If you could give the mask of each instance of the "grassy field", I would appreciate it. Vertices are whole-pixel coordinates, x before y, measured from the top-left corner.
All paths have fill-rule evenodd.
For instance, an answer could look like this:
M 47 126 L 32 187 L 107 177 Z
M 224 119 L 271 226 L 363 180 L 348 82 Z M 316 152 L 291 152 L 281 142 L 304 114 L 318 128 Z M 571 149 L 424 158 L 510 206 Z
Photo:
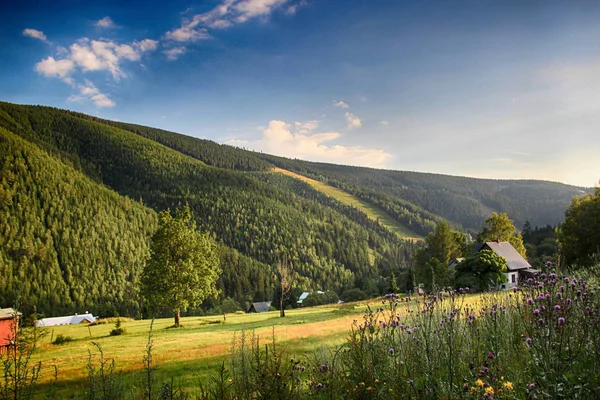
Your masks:
M 325 306 L 287 311 L 285 318 L 279 318 L 279 311 L 256 314 L 227 314 L 225 322 L 223 316 L 199 317 L 182 317 L 182 328 L 169 328 L 173 323 L 172 319 L 156 319 L 153 328 L 153 354 L 158 366 L 158 378 L 167 380 L 175 376 L 184 387 L 192 387 L 200 380 L 205 382 L 223 361 L 227 360 L 234 336 L 244 331 L 254 331 L 264 343 L 270 343 L 274 334 L 277 343 L 293 354 L 301 355 L 323 346 L 332 347 L 342 344 L 346 338 L 353 321 L 364 312 L 366 305 Z M 134 381 L 143 367 L 143 357 L 145 352 L 150 324 L 149 320 L 123 322 L 122 327 L 126 328 L 126 335 L 110 337 L 109 333 L 115 324 L 58 326 L 51 328 L 42 328 L 43 336 L 35 359 L 43 361 L 42 385 L 52 378 L 52 366 L 58 367 L 58 385 L 61 396 L 79 395 L 87 375 L 86 366 L 90 351 L 98 356 L 93 343 L 98 343 L 107 357 L 114 359 L 117 369 L 122 371 Z M 73 341 L 59 345 L 51 344 L 51 339 L 59 335 L 73 337 Z
M 351 194 L 330 185 L 287 170 L 279 168 L 274 168 L 273 171 L 287 175 L 303 181 L 314 187 L 314 188 L 346 205 L 350 205 L 361 210 L 372 220 L 378 220 L 383 225 L 394 232 L 400 237 L 412 240 L 421 240 L 423 237 L 413 232 L 403 225 L 394 219 L 387 213 L 371 204 Z

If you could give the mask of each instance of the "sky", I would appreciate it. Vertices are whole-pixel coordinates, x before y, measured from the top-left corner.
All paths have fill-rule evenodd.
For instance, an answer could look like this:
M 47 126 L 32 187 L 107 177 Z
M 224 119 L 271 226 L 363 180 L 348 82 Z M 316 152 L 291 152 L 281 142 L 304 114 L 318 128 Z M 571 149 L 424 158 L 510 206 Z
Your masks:
M 419 0 L 326 0 L 100 1 L 0 1 L 0 101 L 65 108 L 110 119 L 157 127 L 222 143 L 288 157 L 342 164 L 498 179 L 541 179 L 583 186 L 598 186 L 600 182 L 600 1 L 530 0 Z

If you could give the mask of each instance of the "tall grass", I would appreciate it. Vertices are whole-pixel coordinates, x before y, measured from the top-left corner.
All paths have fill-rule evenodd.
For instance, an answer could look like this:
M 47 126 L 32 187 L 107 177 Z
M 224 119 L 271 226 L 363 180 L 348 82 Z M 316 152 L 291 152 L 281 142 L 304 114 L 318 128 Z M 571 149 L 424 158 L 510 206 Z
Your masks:
M 322 348 L 300 357 L 293 357 L 272 337 L 264 341 L 252 331 L 243 331 L 235 337 L 231 347 L 231 358 L 206 385 L 199 385 L 195 391 L 180 388 L 174 379 L 161 383 L 156 380 L 151 331 L 143 360 L 144 370 L 138 385 L 126 385 L 112 360 L 106 358 L 98 345 L 98 355 L 89 354 L 87 398 L 93 399 L 246 399 L 567 399 L 600 399 L 600 296 L 588 279 L 594 275 L 560 276 L 553 274 L 540 274 L 524 282 L 514 291 L 474 296 L 464 289 L 420 299 L 402 298 L 394 294 L 386 295 L 379 306 L 370 308 L 352 324 L 346 343 L 337 349 Z M 20 398 L 25 398 L 35 391 L 36 364 Z M 28 351 L 23 352 L 22 373 L 33 366 L 26 364 Z M 5 377 L 7 367 L 14 368 L 14 364 L 5 364 Z

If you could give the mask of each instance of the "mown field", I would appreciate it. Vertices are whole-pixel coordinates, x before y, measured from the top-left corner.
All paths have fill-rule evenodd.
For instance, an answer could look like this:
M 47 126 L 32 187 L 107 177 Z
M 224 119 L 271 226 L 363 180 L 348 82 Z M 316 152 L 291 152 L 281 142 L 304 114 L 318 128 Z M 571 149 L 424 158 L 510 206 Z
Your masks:
M 373 205 L 355 196 L 340 189 L 327 184 L 282 168 L 274 168 L 272 171 L 290 176 L 303 181 L 309 184 L 314 188 L 346 205 L 349 205 L 361 210 L 372 220 L 378 220 L 383 225 L 397 234 L 401 238 L 412 240 L 422 240 L 423 237 L 412 231 L 397 221 L 384 211 Z
M 223 316 L 183 317 L 182 322 L 183 327 L 178 329 L 170 328 L 173 324 L 172 318 L 155 319 L 152 332 L 153 354 L 159 380 L 169 380 L 174 376 L 183 387 L 192 388 L 200 381 L 205 382 L 215 373 L 223 361 L 227 361 L 234 336 L 253 331 L 265 343 L 271 343 L 274 335 L 277 344 L 282 346 L 291 354 L 302 355 L 323 346 L 332 348 L 342 344 L 347 338 L 352 322 L 363 314 L 367 303 L 355 304 L 349 305 L 324 306 L 286 311 L 286 318 L 280 318 L 278 311 L 255 314 L 227 314 L 225 320 Z M 110 336 L 109 332 L 115 327 L 114 323 L 90 326 L 84 325 L 60 326 L 49 328 L 41 328 L 41 337 L 35 359 L 43 362 L 41 384 L 47 384 L 53 377 L 52 365 L 58 368 L 58 386 L 61 396 L 77 398 L 81 393 L 88 373 L 86 367 L 91 353 L 96 361 L 99 353 L 93 343 L 100 345 L 106 357 L 115 360 L 116 369 L 122 371 L 133 384 L 140 379 L 137 374 L 142 372 L 151 320 L 124 321 L 121 326 L 126 329 L 126 334 L 119 336 Z M 59 335 L 68 336 L 75 340 L 60 345 L 50 344 Z

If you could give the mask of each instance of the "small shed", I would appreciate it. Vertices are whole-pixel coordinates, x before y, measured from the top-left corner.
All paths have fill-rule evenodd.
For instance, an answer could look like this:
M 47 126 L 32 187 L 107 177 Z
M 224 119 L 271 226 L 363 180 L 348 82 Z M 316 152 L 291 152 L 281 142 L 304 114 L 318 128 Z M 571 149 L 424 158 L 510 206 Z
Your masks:
M 301 306 L 303 302 L 310 294 L 310 292 L 303 292 L 299 297 L 297 303 L 297 304 Z
M 90 313 L 80 314 L 82 315 L 77 314 L 69 316 L 47 318 L 41 319 L 36 322 L 36 327 L 46 327 L 62 325 L 88 324 L 96 321 L 96 318 Z
M 270 301 L 267 301 L 263 302 L 256 302 L 252 303 L 252 304 L 248 310 L 248 313 L 260 313 L 269 311 L 272 302 Z
M 19 318 L 22 314 L 18 312 L 11 308 L 4 308 L 0 310 L 0 353 L 4 351 L 7 346 L 9 346 L 14 339 L 14 335 L 18 328 L 18 322 Z M 17 324 L 15 327 L 15 323 Z

